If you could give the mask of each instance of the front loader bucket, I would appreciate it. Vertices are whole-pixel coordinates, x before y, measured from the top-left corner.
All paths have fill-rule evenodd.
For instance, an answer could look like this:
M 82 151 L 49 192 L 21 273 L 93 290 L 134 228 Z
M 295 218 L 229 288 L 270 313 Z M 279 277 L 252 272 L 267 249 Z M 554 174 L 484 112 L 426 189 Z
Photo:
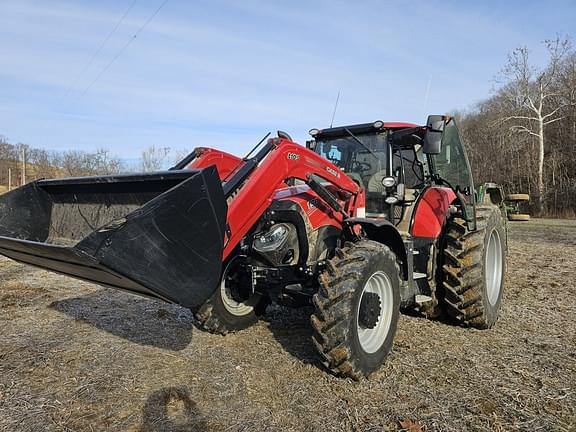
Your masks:
M 221 269 L 227 207 L 218 173 L 214 166 L 200 170 L 182 170 L 147 174 L 74 178 L 37 181 L 0 196 L 0 254 L 18 261 L 95 283 L 165 300 L 191 308 L 199 307 L 211 296 L 219 284 Z

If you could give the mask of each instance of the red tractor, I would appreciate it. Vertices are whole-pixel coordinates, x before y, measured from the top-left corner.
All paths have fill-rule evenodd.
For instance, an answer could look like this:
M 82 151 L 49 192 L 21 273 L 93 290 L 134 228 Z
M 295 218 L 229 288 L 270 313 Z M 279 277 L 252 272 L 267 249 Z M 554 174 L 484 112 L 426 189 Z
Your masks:
M 496 322 L 502 296 L 506 249 L 505 212 L 500 187 L 490 184 L 475 190 L 468 161 L 453 119 L 446 116 L 429 116 L 426 126 L 378 122 L 310 131 L 312 138 L 304 149 L 281 132 L 242 159 L 214 149 L 198 148 L 169 171 L 145 174 L 36 181 L 0 197 L 0 253 L 15 260 L 104 285 L 168 301 L 192 309 L 202 328 L 222 334 L 243 329 L 255 322 L 270 302 L 297 307 L 312 306 L 313 342 L 327 368 L 335 374 L 356 379 L 376 371 L 391 349 L 401 308 L 414 309 L 431 318 L 442 317 L 465 326 L 488 329 Z

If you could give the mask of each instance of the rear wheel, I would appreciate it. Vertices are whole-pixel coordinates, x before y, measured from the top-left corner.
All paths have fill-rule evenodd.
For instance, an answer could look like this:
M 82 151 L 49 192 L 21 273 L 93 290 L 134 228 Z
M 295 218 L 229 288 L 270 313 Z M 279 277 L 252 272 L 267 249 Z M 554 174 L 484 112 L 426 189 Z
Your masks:
M 515 202 L 529 201 L 529 195 L 527 194 L 519 193 L 517 194 L 511 194 L 507 195 L 506 200 L 506 201 Z
M 443 249 L 441 274 L 445 308 L 448 315 L 462 325 L 485 329 L 492 327 L 497 320 L 502 298 L 505 270 L 506 234 L 502 214 L 499 208 L 493 205 L 477 206 L 477 231 L 467 231 L 466 222 L 462 219 L 456 217 L 447 223 Z
M 356 243 L 349 243 L 342 249 L 338 249 L 334 258 L 327 263 L 327 270 L 320 276 L 320 289 L 313 299 L 315 311 L 310 320 L 314 329 L 313 342 L 322 359 L 325 366 L 336 375 L 359 379 L 370 374 L 381 366 L 391 349 L 399 316 L 399 270 L 394 253 L 384 245 L 370 241 L 363 241 Z
M 515 213 L 511 213 L 509 214 L 508 215 L 508 220 L 513 221 L 529 221 L 530 219 L 530 215 L 528 214 Z
M 219 287 L 209 300 L 204 303 L 194 314 L 201 327 L 213 333 L 224 334 L 244 329 L 257 322 L 259 316 L 265 312 L 266 300 L 261 295 L 252 293 L 249 277 L 241 271 L 242 257 L 235 257 L 228 262 L 224 269 Z

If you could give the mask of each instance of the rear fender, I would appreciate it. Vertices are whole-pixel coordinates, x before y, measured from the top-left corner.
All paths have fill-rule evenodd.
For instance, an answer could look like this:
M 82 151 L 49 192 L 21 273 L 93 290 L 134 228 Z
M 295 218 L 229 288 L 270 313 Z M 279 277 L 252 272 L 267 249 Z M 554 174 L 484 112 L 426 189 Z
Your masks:
M 496 183 L 486 182 L 481 186 L 480 190 L 482 193 L 478 198 L 478 203 L 485 205 L 494 205 L 499 207 L 505 227 L 506 239 L 505 238 L 506 246 L 506 250 L 508 254 L 508 237 L 507 216 L 507 212 L 505 200 L 505 197 L 502 186 Z
M 501 186 L 494 183 L 484 183 L 481 189 L 485 192 L 479 201 L 479 203 L 486 204 L 493 204 L 502 207 L 504 204 L 504 196 L 503 191 Z
M 402 267 L 403 279 L 408 281 L 408 265 L 407 254 L 403 239 L 398 230 L 393 224 L 386 220 L 382 219 L 356 218 L 351 218 L 346 220 L 346 222 L 352 225 L 360 225 L 363 229 L 369 239 L 383 244 L 387 246 L 392 250 L 399 260 Z
M 412 218 L 411 227 L 410 231 L 413 236 L 434 239 L 438 238 L 441 234 L 446 221 L 449 208 L 455 201 L 457 197 L 453 190 L 449 188 L 433 186 L 426 189 L 418 199 Z

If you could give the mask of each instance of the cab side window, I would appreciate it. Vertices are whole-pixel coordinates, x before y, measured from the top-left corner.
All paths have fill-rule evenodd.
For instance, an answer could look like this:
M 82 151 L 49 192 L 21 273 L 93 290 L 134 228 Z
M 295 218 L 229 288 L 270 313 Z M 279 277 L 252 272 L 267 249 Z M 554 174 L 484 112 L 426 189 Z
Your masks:
M 468 216 L 470 217 L 469 224 L 469 229 L 475 229 L 474 214 L 475 209 L 474 204 L 474 187 L 467 157 L 456 126 L 454 120 L 450 120 L 445 126 L 441 146 L 441 153 L 437 155 L 433 156 L 438 174 L 445 180 L 448 181 L 453 188 L 461 193 L 464 200 Z
M 424 183 L 424 175 L 421 163 L 417 157 L 415 150 L 412 148 L 410 149 L 394 150 L 393 167 L 394 172 L 402 171 L 402 164 L 404 168 L 404 175 L 403 182 L 407 188 L 416 188 Z
M 450 121 L 445 127 L 440 154 L 435 156 L 436 166 L 438 173 L 454 187 L 464 193 L 472 191 L 472 183 L 468 165 L 462 144 L 456 127 L 454 121 Z

